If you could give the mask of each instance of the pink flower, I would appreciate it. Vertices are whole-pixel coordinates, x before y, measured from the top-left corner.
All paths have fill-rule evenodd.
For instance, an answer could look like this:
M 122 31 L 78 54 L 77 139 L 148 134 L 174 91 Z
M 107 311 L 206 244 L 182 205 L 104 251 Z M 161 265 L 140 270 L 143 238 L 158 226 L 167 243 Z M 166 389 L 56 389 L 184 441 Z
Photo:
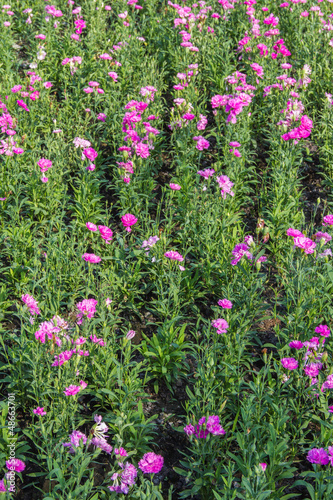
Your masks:
M 312 378 L 316 377 L 319 373 L 321 364 L 317 363 L 310 363 L 310 364 L 305 366 L 304 369 L 306 375 Z
M 164 254 L 165 257 L 175 261 L 182 262 L 184 259 L 182 255 L 176 251 L 169 251 Z
M 120 457 L 124 457 L 128 456 L 128 454 L 126 450 L 124 448 L 120 447 L 119 449 L 117 448 L 114 449 L 114 451 L 115 455 Z
M 144 455 L 140 461 L 139 460 L 138 466 L 142 471 L 144 473 L 158 473 L 162 469 L 164 462 L 164 461 L 163 457 L 152 452 L 149 452 Z
M 137 155 L 144 159 L 150 156 L 149 149 L 148 145 L 143 143 L 144 142 L 139 142 L 135 147 L 135 151 Z
M 104 113 L 100 113 L 97 115 L 97 119 L 103 122 L 105 122 L 106 118 L 106 115 Z
M 212 321 L 212 326 L 217 329 L 217 333 L 220 334 L 227 333 L 227 329 L 229 328 L 228 322 L 222 318 L 218 318 L 218 319 Z
M 108 74 L 110 77 L 111 78 L 115 81 L 113 82 L 117 82 L 118 76 L 119 75 L 115 72 L 109 72 Z
M 94 161 L 97 158 L 98 154 L 93 148 L 89 147 L 90 148 L 85 148 L 83 151 L 83 155 L 85 155 L 90 161 Z
M 232 302 L 227 299 L 221 299 L 223 300 L 219 300 L 218 303 L 219 306 L 225 309 L 231 309 L 233 305 Z
M 137 333 L 133 330 L 129 330 L 126 335 L 126 339 L 131 340 L 136 334 Z
M 332 238 L 328 233 L 319 231 L 315 235 L 317 241 L 322 241 L 323 239 L 323 244 L 325 244 L 329 242 Z
M 4 481 L 4 479 L 3 479 L 1 480 L 0 481 L 0 493 L 5 493 L 7 491 Z
M 23 471 L 25 468 L 26 467 L 24 462 L 22 460 L 13 458 L 7 461 L 6 462 L 6 466 L 9 471 L 14 471 L 19 473 Z
M 181 186 L 177 184 L 171 183 L 170 182 L 169 187 L 173 190 L 180 190 L 181 188 Z
M 41 180 L 43 183 L 47 183 L 48 182 L 48 178 L 44 176 L 43 177 L 42 175 Z
M 26 295 L 22 295 L 21 299 L 28 308 L 31 315 L 39 315 L 40 313 L 40 311 L 38 307 L 38 303 L 33 297 L 28 294 L 24 294 Z
M 333 413 L 333 405 L 331 406 L 328 407 L 328 412 Z
M 296 229 L 290 228 L 289 228 L 286 233 L 288 236 L 297 237 L 304 237 L 303 233 L 300 231 Z
M 309 238 L 303 236 L 299 236 L 294 238 L 294 246 L 295 246 L 302 249 L 307 254 L 312 254 L 314 251 L 316 247 L 316 243 L 314 242 Z
M 184 432 L 188 435 L 187 436 L 193 435 L 195 433 L 195 429 L 193 425 L 191 424 L 189 424 L 183 428 Z
M 206 168 L 205 170 L 201 170 L 197 171 L 197 174 L 207 179 L 215 174 L 215 170 L 214 169 Z
M 195 115 L 191 113 L 185 113 L 182 117 L 184 120 L 189 121 L 193 120 L 195 117 Z
M 41 158 L 37 163 L 37 164 L 40 168 L 40 171 L 43 172 L 47 172 L 48 169 L 52 167 L 52 162 L 50 160 L 43 158 Z
M 323 448 L 317 449 L 318 448 L 313 448 L 308 452 L 307 456 L 307 460 L 311 463 L 313 464 L 326 465 L 329 463 L 329 457 L 327 453 Z
M 98 229 L 99 231 L 101 236 L 106 242 L 108 244 L 110 243 L 113 237 L 113 233 L 111 229 L 106 226 L 100 225 L 99 224 Z
M 303 348 L 304 346 L 304 345 L 301 341 L 295 340 L 294 340 L 289 343 L 289 347 L 294 348 L 298 350 Z
M 200 130 L 205 130 L 206 127 L 208 122 L 207 118 L 204 115 L 200 114 L 200 118 L 197 124 L 197 129 Z
M 235 193 L 230 189 L 233 187 L 234 183 L 230 181 L 229 177 L 225 175 L 222 175 L 218 177 L 217 176 L 216 180 L 219 185 L 221 189 L 221 194 L 223 199 L 227 198 L 227 194 L 228 194 L 233 197 Z
M 296 359 L 292 358 L 282 358 L 281 361 L 282 366 L 288 370 L 293 370 L 298 368 L 298 362 Z
M 131 232 L 131 226 L 135 224 L 138 220 L 135 216 L 129 213 L 121 217 L 121 221 L 126 230 L 126 231 Z
M 246 256 L 249 260 L 253 260 L 253 255 L 249 252 L 249 248 L 247 244 L 243 243 L 235 245 L 235 246 L 232 252 L 232 255 L 236 258 L 231 261 L 231 265 L 237 265 L 240 260 L 241 260 L 243 256 Z
M 323 219 L 323 224 L 321 225 L 325 226 L 329 225 L 333 225 L 333 215 L 331 214 L 326 215 Z
M 88 262 L 93 263 L 98 263 L 102 260 L 101 257 L 98 256 L 94 254 L 86 253 L 84 254 L 83 254 L 81 258 Z
M 70 387 L 65 388 L 65 391 L 62 392 L 67 396 L 72 396 L 78 394 L 79 392 L 87 387 L 87 385 L 85 382 L 81 381 L 80 380 L 79 386 L 73 385 L 68 386 Z
M 84 300 L 76 304 L 76 306 L 79 310 L 80 312 L 77 317 L 80 319 L 85 315 L 89 319 L 93 318 L 96 311 L 96 308 L 98 301 L 94 299 L 84 299 Z
M 91 231 L 96 232 L 97 230 L 97 226 L 94 224 L 90 222 L 87 222 L 86 225 L 87 229 Z
M 196 148 L 199 150 L 208 149 L 210 145 L 208 141 L 201 136 L 197 136 L 192 138 L 194 139 L 193 140 L 197 141 Z
M 326 338 L 330 336 L 330 330 L 327 325 L 320 325 L 315 328 L 315 333 L 319 333 L 321 336 L 326 337 Z
M 44 407 L 38 407 L 32 411 L 34 412 L 32 413 L 42 416 L 46 415 L 46 411 L 44 411 Z
M 22 86 L 20 85 L 16 85 L 11 89 L 12 93 L 16 93 L 20 91 L 22 88 Z
M 70 436 L 70 442 L 64 443 L 62 443 L 64 447 L 68 447 L 70 453 L 74 453 L 76 451 L 73 449 L 79 447 L 82 442 L 83 446 L 87 441 L 87 436 L 83 433 L 79 431 L 74 430 Z
M 259 465 L 261 468 L 264 473 L 267 467 L 267 463 L 259 463 Z

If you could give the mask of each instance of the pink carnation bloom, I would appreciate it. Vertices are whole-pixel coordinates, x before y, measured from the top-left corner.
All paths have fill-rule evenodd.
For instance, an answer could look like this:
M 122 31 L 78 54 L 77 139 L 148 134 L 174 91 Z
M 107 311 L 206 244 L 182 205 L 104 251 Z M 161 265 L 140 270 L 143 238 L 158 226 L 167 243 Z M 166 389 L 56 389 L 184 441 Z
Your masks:
M 106 118 L 106 115 L 104 113 L 100 113 L 97 115 L 97 119 L 103 122 L 105 122 Z
M 261 468 L 264 473 L 267 467 L 267 463 L 259 463 L 259 465 Z
M 26 295 L 22 295 L 21 299 L 28 308 L 31 315 L 39 315 L 40 313 L 40 311 L 38 307 L 38 303 L 33 297 L 28 294 L 24 294 Z
M 289 343 L 289 347 L 294 348 L 298 350 L 304 347 L 304 344 L 302 342 L 297 340 L 294 340 Z
M 326 465 L 329 463 L 329 457 L 327 453 L 323 448 L 317 449 L 318 448 L 313 448 L 308 452 L 307 456 L 307 460 L 311 463 L 313 464 Z
M 94 224 L 90 222 L 87 222 L 86 225 L 87 229 L 91 231 L 96 232 L 97 230 L 97 226 Z
M 192 138 L 194 139 L 193 140 L 197 141 L 196 148 L 201 151 L 201 150 L 208 149 L 210 145 L 208 141 L 201 136 L 196 136 Z
M 302 236 L 300 237 L 295 237 L 294 240 L 294 246 L 295 246 L 303 250 L 307 254 L 312 254 L 314 251 L 316 247 L 316 243 L 314 242 L 309 238 Z
M 52 167 L 52 162 L 50 160 L 43 158 L 41 158 L 37 163 L 37 164 L 40 168 L 40 171 L 43 172 L 47 172 L 48 169 Z
M 173 190 L 180 190 L 181 188 L 181 186 L 177 184 L 171 183 L 170 182 L 169 187 Z
M 197 171 L 197 174 L 207 179 L 215 174 L 215 170 L 214 169 L 206 168 L 205 170 L 201 170 Z
M 97 158 L 98 154 L 93 148 L 89 147 L 90 148 L 85 148 L 83 151 L 83 155 L 85 155 L 90 161 L 94 161 Z
M 34 412 L 32 413 L 43 416 L 46 415 L 46 410 L 45 412 L 44 407 L 38 407 L 32 411 Z
M 26 467 L 24 462 L 22 460 L 13 458 L 7 461 L 6 462 L 6 466 L 8 470 L 18 472 L 18 473 L 22 472 L 25 468 Z
M 100 225 L 99 224 L 98 229 L 99 231 L 101 236 L 106 242 L 108 244 L 110 243 L 113 237 L 113 233 L 111 229 L 106 226 Z
M 325 226 L 329 225 L 333 225 L 333 215 L 331 214 L 327 215 L 323 218 L 323 224 L 321 225 Z
M 221 299 L 223 300 L 219 300 L 218 303 L 219 306 L 225 309 L 231 309 L 233 305 L 232 302 L 227 299 Z
M 212 326 L 217 329 L 217 333 L 220 334 L 227 333 L 227 329 L 229 328 L 228 322 L 222 318 L 218 318 L 218 319 L 212 321 Z
M 302 232 L 296 229 L 290 228 L 289 228 L 286 233 L 288 236 L 297 237 L 302 237 L 304 236 Z
M 86 253 L 84 254 L 83 254 L 81 258 L 85 260 L 87 262 L 94 263 L 98 263 L 102 260 L 101 257 L 98 256 L 94 254 Z
M 144 455 L 140 461 L 139 460 L 138 466 L 142 471 L 144 473 L 158 473 L 162 469 L 164 462 L 164 461 L 163 457 L 152 452 L 149 452 Z
M 3 479 L 1 480 L 0 481 L 0 493 L 5 493 L 7 491 L 4 481 L 4 479 Z
M 315 234 L 315 236 L 317 241 L 319 241 L 323 240 L 324 245 L 325 244 L 332 240 L 332 237 L 326 232 L 322 232 L 320 231 Z
M 182 262 L 184 259 L 182 255 L 176 251 L 169 251 L 164 254 L 165 257 L 175 261 Z
M 133 339 L 136 334 L 137 333 L 133 330 L 129 330 L 126 335 L 126 339 L 130 340 Z
M 131 226 L 135 224 L 138 220 L 135 216 L 129 213 L 121 217 L 121 221 L 126 230 L 126 231 L 131 232 Z
M 326 337 L 326 338 L 330 336 L 330 330 L 327 325 L 320 325 L 315 328 L 315 333 L 319 333 L 321 336 Z
M 298 362 L 296 359 L 292 358 L 282 358 L 281 361 L 282 366 L 288 370 L 293 370 L 298 368 Z
M 188 435 L 187 436 L 193 435 L 195 433 L 195 429 L 193 425 L 191 424 L 189 424 L 183 428 L 184 432 Z

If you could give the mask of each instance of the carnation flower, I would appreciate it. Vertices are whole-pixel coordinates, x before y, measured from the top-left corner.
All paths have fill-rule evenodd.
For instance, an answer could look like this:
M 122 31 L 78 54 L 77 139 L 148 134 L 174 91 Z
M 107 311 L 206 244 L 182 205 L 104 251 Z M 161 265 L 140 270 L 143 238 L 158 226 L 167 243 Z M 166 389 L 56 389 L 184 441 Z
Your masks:
M 232 302 L 227 299 L 221 299 L 223 300 L 219 300 L 218 303 L 219 306 L 225 309 L 231 309 L 233 305 Z
M 298 350 L 304 347 L 304 344 L 300 341 L 296 340 L 289 342 L 289 347 L 294 348 Z
M 182 255 L 176 251 L 169 251 L 164 254 L 165 257 L 170 259 L 173 260 L 177 261 L 182 262 L 184 259 Z
M 180 190 L 181 188 L 181 186 L 177 184 L 171 183 L 170 182 L 169 187 L 173 190 Z
M 281 361 L 282 366 L 288 370 L 293 370 L 298 368 L 298 362 L 296 359 L 292 358 L 282 358 Z
M 121 221 L 126 230 L 126 231 L 131 232 L 131 226 L 135 224 L 137 224 L 136 223 L 138 219 L 133 215 L 129 213 L 128 213 L 121 217 Z
M 11 459 L 7 461 L 6 462 L 6 466 L 9 471 L 14 471 L 19 473 L 22 472 L 25 468 L 26 467 L 24 462 L 22 460 L 14 458 Z
M 307 460 L 311 463 L 313 464 L 326 465 L 328 464 L 330 460 L 328 455 L 326 451 L 322 448 L 313 448 L 308 452 L 307 456 Z
M 164 461 L 163 457 L 152 452 L 149 452 L 144 455 L 140 461 L 139 460 L 138 466 L 142 471 L 144 473 L 158 473 L 162 469 Z
M 32 411 L 34 412 L 32 413 L 42 416 L 46 415 L 46 410 L 45 412 L 44 407 L 38 407 Z
M 327 325 L 320 325 L 315 328 L 315 332 L 320 334 L 321 336 L 326 337 L 326 338 L 330 336 L 330 330 Z
M 212 326 L 217 329 L 217 332 L 218 334 L 227 333 L 227 329 L 229 328 L 228 322 L 225 320 L 221 318 L 219 318 L 217 319 L 212 321 Z
M 82 259 L 90 263 L 98 263 L 102 260 L 101 257 L 98 256 L 94 254 L 86 253 L 82 255 Z

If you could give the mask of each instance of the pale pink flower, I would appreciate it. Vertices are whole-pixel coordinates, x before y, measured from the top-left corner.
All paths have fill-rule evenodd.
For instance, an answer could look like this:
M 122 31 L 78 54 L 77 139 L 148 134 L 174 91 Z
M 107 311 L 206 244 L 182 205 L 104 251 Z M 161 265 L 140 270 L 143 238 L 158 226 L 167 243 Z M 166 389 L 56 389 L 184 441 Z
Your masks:
M 169 186 L 172 190 L 180 190 L 181 188 L 181 186 L 177 184 L 173 183 L 170 183 Z
M 219 318 L 217 319 L 212 321 L 212 326 L 217 329 L 217 333 L 220 334 L 227 333 L 227 329 L 229 328 L 228 322 L 224 319 L 223 318 Z
M 90 222 L 87 222 L 86 225 L 87 229 L 91 231 L 96 232 L 97 230 L 98 229 L 96 225 Z

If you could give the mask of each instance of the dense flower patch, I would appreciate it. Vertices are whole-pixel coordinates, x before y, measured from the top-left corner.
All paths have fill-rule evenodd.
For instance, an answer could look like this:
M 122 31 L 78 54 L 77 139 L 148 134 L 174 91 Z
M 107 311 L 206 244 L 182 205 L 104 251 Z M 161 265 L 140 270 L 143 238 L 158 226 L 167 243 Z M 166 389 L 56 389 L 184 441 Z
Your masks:
M 215 0 L 175 3 L 165 0 L 116 0 L 108 5 L 99 0 L 31 0 L 1 5 L 0 14 L 0 327 L 1 388 L 0 499 L 101 500 L 109 498 L 239 500 L 331 499 L 333 494 L 333 408 L 332 319 L 333 269 L 332 265 L 333 187 L 333 17 L 331 0 L 293 0 L 283 3 L 259 0 Z

